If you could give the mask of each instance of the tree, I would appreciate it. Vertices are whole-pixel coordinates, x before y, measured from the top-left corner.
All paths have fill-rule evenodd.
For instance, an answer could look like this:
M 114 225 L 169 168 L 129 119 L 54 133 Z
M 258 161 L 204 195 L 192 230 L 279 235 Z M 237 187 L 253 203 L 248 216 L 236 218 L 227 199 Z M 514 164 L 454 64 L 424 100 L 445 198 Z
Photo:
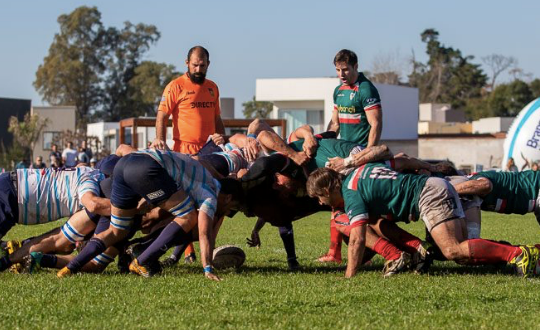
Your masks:
M 77 113 L 77 125 L 85 128 L 86 120 L 91 111 L 96 109 L 100 102 L 102 95 L 101 81 L 100 76 L 105 70 L 104 60 L 107 53 L 107 32 L 101 22 L 101 15 L 96 7 L 79 7 L 69 14 L 59 15 L 60 32 L 56 34 L 43 63 L 39 67 L 37 71 L 34 86 L 47 102 L 53 105 L 75 105 Z
M 265 101 L 257 101 L 254 95 L 252 100 L 244 103 L 242 105 L 244 108 L 243 112 L 245 117 L 248 119 L 257 118 L 267 118 L 270 113 L 273 109 L 273 103 Z
M 168 65 L 164 63 L 158 63 L 151 61 L 144 61 L 135 69 L 134 76 L 129 82 L 129 97 L 133 102 L 132 115 L 138 116 L 148 114 L 154 114 L 159 103 L 163 91 L 168 83 L 176 77 L 180 76 L 182 74 L 177 71 L 173 65 Z
M 455 107 L 459 107 L 464 106 L 469 98 L 479 97 L 486 82 L 487 78 L 478 64 L 470 63 L 475 58 L 472 56 L 462 56 L 461 51 L 450 47 L 446 47 L 440 43 L 438 39 L 439 35 L 438 31 L 431 29 L 426 29 L 421 35 L 421 39 L 426 45 L 426 49 L 429 59 L 427 63 L 418 62 L 413 58 L 412 60 L 413 70 L 409 77 L 409 82 L 411 86 L 419 88 L 421 102 L 435 102 L 450 103 Z
M 111 50 L 107 62 L 108 71 L 105 80 L 105 94 L 103 108 L 103 116 L 106 120 L 113 121 L 117 121 L 123 118 L 134 116 L 132 109 L 137 107 L 136 101 L 131 98 L 130 82 L 136 75 L 135 71 L 140 64 L 144 55 L 149 49 L 151 45 L 157 42 L 160 37 L 160 33 L 154 25 L 146 25 L 141 23 L 136 25 L 125 21 L 123 29 L 119 31 L 114 28 L 110 28 L 108 32 L 110 42 L 109 46 Z M 157 94 L 160 95 L 161 91 Z
M 481 58 L 483 63 L 491 69 L 492 73 L 490 85 L 492 91 L 495 87 L 495 83 L 497 78 L 500 74 L 508 69 L 517 65 L 517 60 L 513 57 L 506 57 L 502 55 L 498 54 L 491 54 L 493 55 L 486 56 Z
M 401 78 L 403 71 L 404 66 L 403 60 L 400 55 L 398 49 L 397 51 L 385 54 L 379 53 L 373 58 L 369 72 L 369 78 L 372 82 L 379 83 L 389 84 L 393 85 L 397 85 L 401 84 Z
M 14 116 L 10 117 L 8 131 L 13 134 L 15 143 L 23 149 L 26 157 L 30 158 L 31 154 L 34 149 L 36 143 L 42 131 L 48 124 L 48 119 L 44 119 L 34 114 L 27 113 L 24 117 L 23 121 L 19 122 L 18 118 Z
M 540 79 L 536 78 L 538 79 L 534 79 L 529 85 L 533 98 L 537 98 L 540 97 Z
M 492 117 L 493 116 L 516 116 L 523 108 L 526 105 L 533 100 L 533 96 L 528 84 L 520 80 L 514 80 L 513 82 L 506 84 L 501 84 L 495 88 L 488 98 L 488 106 Z

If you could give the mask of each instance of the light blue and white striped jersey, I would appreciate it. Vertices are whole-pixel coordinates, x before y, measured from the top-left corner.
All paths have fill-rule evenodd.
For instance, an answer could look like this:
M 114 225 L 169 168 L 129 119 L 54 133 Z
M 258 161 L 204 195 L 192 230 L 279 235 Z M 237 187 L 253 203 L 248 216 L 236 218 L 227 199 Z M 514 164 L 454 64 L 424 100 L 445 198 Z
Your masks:
M 217 208 L 217 199 L 220 189 L 220 183 L 197 161 L 191 158 L 189 155 L 170 151 L 164 151 L 153 149 L 148 149 L 136 152 L 137 153 L 149 155 L 161 165 L 175 182 L 178 189 L 184 190 L 194 201 L 199 211 L 206 213 L 212 219 Z
M 30 225 L 39 224 L 57 220 L 64 217 L 70 216 L 82 208 L 81 199 L 85 193 L 91 192 L 97 196 L 100 196 L 100 191 L 99 182 L 105 178 L 103 174 L 98 170 L 94 170 L 88 167 L 77 167 L 68 169 L 21 169 L 17 170 L 19 219 L 18 224 Z

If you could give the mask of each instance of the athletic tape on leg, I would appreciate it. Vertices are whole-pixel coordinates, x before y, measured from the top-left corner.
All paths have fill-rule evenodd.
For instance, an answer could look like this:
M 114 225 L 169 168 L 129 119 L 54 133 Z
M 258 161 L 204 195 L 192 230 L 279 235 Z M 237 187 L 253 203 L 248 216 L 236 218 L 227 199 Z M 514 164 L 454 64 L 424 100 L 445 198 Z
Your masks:
M 74 243 L 79 242 L 84 240 L 84 235 L 83 235 L 70 225 L 68 220 L 61 228 L 62 233 L 70 242 Z
M 194 210 L 194 204 L 190 196 L 187 197 L 187 198 L 170 209 L 168 211 L 176 217 L 180 217 L 185 215 Z
M 114 257 L 111 256 L 105 253 L 101 253 L 92 260 L 94 263 L 106 266 L 112 262 L 114 261 Z
M 111 220 L 110 224 L 114 227 L 123 230 L 129 230 L 133 222 L 133 217 L 118 216 L 112 214 L 111 216 Z

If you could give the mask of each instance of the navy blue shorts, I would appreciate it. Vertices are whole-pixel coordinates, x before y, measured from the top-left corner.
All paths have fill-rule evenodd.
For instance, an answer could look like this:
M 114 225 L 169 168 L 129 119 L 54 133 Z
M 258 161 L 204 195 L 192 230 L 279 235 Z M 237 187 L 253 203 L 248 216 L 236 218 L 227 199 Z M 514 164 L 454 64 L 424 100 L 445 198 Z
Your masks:
M 4 236 L 18 221 L 18 201 L 16 191 L 13 185 L 11 178 L 10 173 L 2 173 L 0 176 L 0 238 Z
M 205 144 L 199 151 L 196 155 L 197 156 L 201 156 L 210 155 L 216 152 L 220 152 L 224 151 L 211 140 L 205 143 Z
M 178 190 L 174 181 L 163 167 L 149 155 L 133 153 L 121 158 L 116 165 L 114 169 L 111 197 L 111 204 L 118 208 L 126 210 L 136 208 L 141 197 L 145 198 L 148 202 L 155 206 L 168 199 Z
M 215 154 L 211 154 L 209 155 L 203 155 L 199 156 L 199 160 L 205 161 L 206 162 L 212 166 L 216 171 L 224 177 L 227 177 L 229 174 L 229 164 L 226 159 L 223 155 Z

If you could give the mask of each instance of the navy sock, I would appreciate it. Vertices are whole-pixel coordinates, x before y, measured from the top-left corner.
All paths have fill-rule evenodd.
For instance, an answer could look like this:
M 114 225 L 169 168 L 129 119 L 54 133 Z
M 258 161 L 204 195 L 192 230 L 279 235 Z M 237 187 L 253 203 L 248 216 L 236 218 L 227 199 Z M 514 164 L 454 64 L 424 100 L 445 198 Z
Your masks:
M 161 256 L 167 252 L 167 250 L 174 246 L 191 240 L 191 237 L 184 231 L 180 225 L 173 221 L 166 226 L 158 237 L 137 259 L 140 265 L 147 265 L 153 262 L 158 261 Z
M 176 261 L 180 260 L 189 243 L 184 243 L 186 244 L 177 245 L 173 251 L 173 252 L 170 257 L 175 259 Z
M 57 255 L 45 254 L 41 256 L 43 257 L 42 258 L 40 264 L 41 267 L 44 268 L 56 268 L 57 260 Z
M 3 256 L 5 257 L 0 258 L 0 271 L 3 271 L 9 268 L 12 264 L 8 256 Z
M 84 265 L 90 261 L 95 257 L 105 251 L 107 247 L 101 239 L 97 238 L 91 238 L 87 244 L 81 252 L 77 256 L 77 257 L 68 263 L 67 268 L 71 270 L 72 272 L 76 272 L 81 269 Z
M 287 260 L 290 261 L 298 259 L 295 252 L 294 233 L 292 225 L 287 225 L 289 226 L 279 227 L 279 231 L 281 239 L 282 239 L 287 256 Z

